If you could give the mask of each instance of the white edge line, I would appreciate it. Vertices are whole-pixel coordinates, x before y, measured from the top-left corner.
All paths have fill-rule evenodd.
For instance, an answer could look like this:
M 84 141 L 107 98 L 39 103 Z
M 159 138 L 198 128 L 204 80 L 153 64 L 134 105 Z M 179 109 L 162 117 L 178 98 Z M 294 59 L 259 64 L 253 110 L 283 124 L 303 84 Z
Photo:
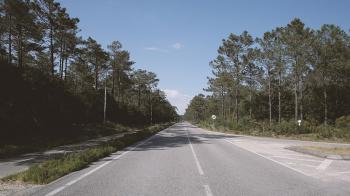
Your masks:
M 286 153 L 280 154 L 280 153 L 273 156 L 288 156 L 299 157 L 312 158 L 316 158 L 310 155 L 305 155 L 300 153 L 296 154 L 298 153 Z
M 63 190 L 69 186 L 73 185 L 74 184 L 79 181 L 95 172 L 105 166 L 112 162 L 114 160 L 116 160 L 120 158 L 125 155 L 131 151 L 132 151 L 138 147 L 144 144 L 159 134 L 157 133 L 149 138 L 133 147 L 129 150 L 125 151 L 121 154 L 118 155 L 111 160 L 108 161 L 95 168 L 73 180 L 70 181 L 64 185 L 58 188 L 57 188 L 50 192 L 45 195 L 46 196 L 51 196 L 55 195 Z
M 66 186 L 62 186 L 58 188 L 45 195 L 46 196 L 52 196 L 58 193 L 64 189 L 65 187 L 66 189 Z
M 187 137 L 188 141 L 193 155 L 194 157 L 197 168 L 200 175 L 204 175 L 204 173 L 201 166 L 199 162 L 196 154 L 193 148 L 192 144 L 190 140 L 188 131 L 186 129 Z
M 272 155 L 272 157 L 278 158 L 291 160 L 306 161 L 320 163 L 324 162 L 322 160 L 310 159 L 295 158 L 293 158 L 282 156 L 276 155 Z
M 345 171 L 343 172 L 335 172 L 338 174 L 350 174 L 350 171 Z
M 269 160 L 276 163 L 288 168 L 292 170 L 302 174 L 306 176 L 312 176 L 301 171 L 291 167 L 283 163 L 279 162 L 275 160 L 265 156 L 253 151 L 248 150 L 244 148 L 240 147 L 236 145 L 232 142 L 226 139 L 223 139 L 226 141 L 236 146 L 237 147 L 238 147 L 247 151 L 255 154 L 259 156 Z

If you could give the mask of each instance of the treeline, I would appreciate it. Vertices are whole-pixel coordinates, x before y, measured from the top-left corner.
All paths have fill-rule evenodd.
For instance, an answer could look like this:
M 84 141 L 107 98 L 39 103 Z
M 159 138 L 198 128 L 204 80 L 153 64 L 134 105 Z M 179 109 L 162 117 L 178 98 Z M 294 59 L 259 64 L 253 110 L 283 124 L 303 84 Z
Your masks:
M 91 37 L 84 39 L 78 35 L 79 30 L 78 25 L 80 19 L 70 17 L 67 9 L 54 0 L 6 0 L 0 3 L 0 51 L 1 69 L 0 76 L 1 80 L 0 87 L 0 116 L 1 132 L 13 135 L 15 130 L 22 133 L 33 131 L 53 129 L 74 124 L 93 122 L 102 122 L 104 117 L 104 104 L 106 96 L 106 120 L 129 125 L 143 125 L 174 120 L 177 116 L 176 109 L 167 100 L 164 93 L 157 88 L 158 79 L 155 73 L 139 69 L 135 70 L 129 52 L 123 49 L 120 42 L 114 41 L 105 49 L 95 40 Z
M 233 122 L 238 124 L 242 121 L 263 122 L 270 126 L 284 122 L 290 122 L 295 125 L 299 121 L 303 124 L 321 125 L 319 124 L 330 125 L 343 120 L 350 114 L 350 38 L 348 33 L 339 27 L 331 24 L 325 24 L 319 29 L 313 29 L 306 27 L 300 19 L 295 19 L 286 26 L 279 27 L 264 33 L 263 37 L 254 39 L 246 30 L 240 35 L 230 34 L 228 38 L 223 40 L 218 50 L 218 57 L 209 63 L 213 74 L 208 80 L 208 86 L 205 90 L 211 93 L 208 97 L 201 94 L 194 97 L 186 111 L 185 118 L 196 121 L 208 120 L 212 114 L 218 115 L 219 121 Z

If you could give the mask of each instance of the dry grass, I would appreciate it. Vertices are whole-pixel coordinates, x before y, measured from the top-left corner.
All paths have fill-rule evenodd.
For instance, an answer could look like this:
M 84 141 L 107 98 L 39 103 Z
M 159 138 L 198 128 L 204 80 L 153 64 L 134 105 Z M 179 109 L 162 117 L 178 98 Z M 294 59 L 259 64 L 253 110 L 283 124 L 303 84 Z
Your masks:
M 346 155 L 350 155 L 350 147 L 329 147 L 313 146 L 304 146 L 300 148 L 302 148 L 307 149 L 305 150 L 316 151 L 321 152 L 327 154 Z

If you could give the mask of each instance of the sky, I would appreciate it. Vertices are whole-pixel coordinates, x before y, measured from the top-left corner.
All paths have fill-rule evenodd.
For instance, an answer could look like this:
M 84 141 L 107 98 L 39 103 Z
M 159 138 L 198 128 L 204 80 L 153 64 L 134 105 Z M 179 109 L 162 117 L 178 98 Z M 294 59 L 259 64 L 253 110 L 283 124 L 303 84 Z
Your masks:
M 265 31 L 269 31 L 277 27 L 286 25 L 297 16 L 309 27 L 318 28 L 323 24 L 335 24 L 347 31 L 350 29 L 350 0 L 344 0 L 206 0 L 58 0 L 62 6 L 66 7 L 71 17 L 77 17 L 81 20 L 78 25 L 81 30 L 80 34 L 84 39 L 90 36 L 99 42 L 105 48 L 113 41 L 118 40 L 123 44 L 123 48 L 131 53 L 131 57 L 135 64 L 135 69 L 145 69 L 156 73 L 160 81 L 158 87 L 165 92 L 170 103 L 178 107 L 178 113 L 183 114 L 191 98 L 199 93 L 206 93 L 202 90 L 207 87 L 207 77 L 212 74 L 208 63 L 217 56 L 217 50 L 222 40 L 232 33 L 239 34 L 245 30 L 255 37 L 261 37 Z

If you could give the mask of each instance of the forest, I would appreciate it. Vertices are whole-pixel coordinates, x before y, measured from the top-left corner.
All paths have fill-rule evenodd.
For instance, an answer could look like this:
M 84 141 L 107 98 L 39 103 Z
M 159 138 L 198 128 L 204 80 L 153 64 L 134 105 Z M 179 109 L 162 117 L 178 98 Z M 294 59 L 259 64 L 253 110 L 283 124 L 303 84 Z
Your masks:
M 262 37 L 255 38 L 246 31 L 238 35 L 232 33 L 219 45 L 217 57 L 209 63 L 212 70 L 212 75 L 208 77 L 208 87 L 204 89 L 207 95 L 199 94 L 192 99 L 186 111 L 184 118 L 195 122 L 206 122 L 207 125 L 215 123 L 225 128 L 258 135 L 293 134 L 315 134 L 319 137 L 329 138 L 334 137 L 349 137 L 350 113 L 350 34 L 338 26 L 331 24 L 324 24 L 318 29 L 308 28 L 300 19 L 296 18 L 288 24 L 264 33 Z M 210 118 L 213 114 L 219 117 L 214 121 Z
M 125 50 L 119 41 L 113 41 L 108 46 L 104 47 L 91 37 L 85 39 L 80 36 L 79 19 L 70 16 L 67 9 L 54 0 L 5 0 L 0 3 L 0 103 L 0 144 L 28 142 L 33 138 L 39 142 L 49 138 L 68 137 L 87 134 L 81 130 L 76 130 L 78 125 L 93 123 L 111 122 L 134 127 L 172 121 L 177 118 L 176 108 L 171 105 L 166 98 L 164 92 L 157 88 L 159 81 L 155 73 L 145 70 L 135 68 L 129 51 Z

